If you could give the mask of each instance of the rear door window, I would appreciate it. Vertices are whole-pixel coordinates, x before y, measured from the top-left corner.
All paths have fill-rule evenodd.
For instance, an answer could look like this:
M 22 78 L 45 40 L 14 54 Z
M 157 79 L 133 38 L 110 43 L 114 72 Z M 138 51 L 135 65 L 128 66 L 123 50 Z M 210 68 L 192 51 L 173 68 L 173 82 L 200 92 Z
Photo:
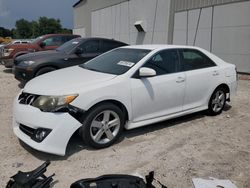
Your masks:
M 182 49 L 181 52 L 182 60 L 181 67 L 182 65 L 182 70 L 185 71 L 200 69 L 205 68 L 216 66 L 216 65 L 214 62 L 201 52 L 197 50 L 189 49 Z
M 47 46 L 59 46 L 63 44 L 64 43 L 63 38 L 63 36 L 52 36 L 54 37 L 50 37 L 44 40 L 44 42 L 46 45 Z
M 99 53 L 100 51 L 100 40 L 90 40 L 88 41 L 87 41 L 80 45 L 79 47 L 82 48 L 84 53 Z

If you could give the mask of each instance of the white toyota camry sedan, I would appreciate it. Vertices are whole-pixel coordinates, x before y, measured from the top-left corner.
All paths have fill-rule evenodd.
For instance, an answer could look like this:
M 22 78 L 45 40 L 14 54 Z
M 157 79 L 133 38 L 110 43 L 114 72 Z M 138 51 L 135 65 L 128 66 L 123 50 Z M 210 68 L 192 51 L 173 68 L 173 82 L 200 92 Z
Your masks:
M 221 113 L 225 104 L 235 92 L 237 87 L 237 75 L 235 65 L 229 64 L 207 51 L 198 47 L 163 45 L 136 45 L 127 47 L 118 48 L 104 54 L 82 65 L 60 70 L 40 76 L 27 83 L 25 87 L 19 94 L 14 102 L 13 130 L 16 136 L 31 147 L 44 152 L 60 155 L 65 155 L 67 145 L 70 138 L 78 130 L 84 142 L 91 147 L 98 148 L 108 147 L 116 141 L 124 129 L 131 129 L 200 111 L 206 110 L 210 115 L 216 115 Z

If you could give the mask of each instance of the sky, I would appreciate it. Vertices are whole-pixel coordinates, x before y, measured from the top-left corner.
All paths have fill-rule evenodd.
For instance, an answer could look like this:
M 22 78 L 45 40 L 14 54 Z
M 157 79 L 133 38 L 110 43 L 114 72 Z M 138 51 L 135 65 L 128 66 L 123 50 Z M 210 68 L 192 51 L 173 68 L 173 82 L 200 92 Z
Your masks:
M 33 20 L 37 20 L 42 16 L 47 16 L 45 17 L 60 19 L 61 21 L 62 26 L 66 28 L 73 28 L 73 7 L 72 9 L 73 4 L 77 2 L 79 0 L 0 0 L 0 27 L 4 27 L 10 29 L 15 27 L 15 24 L 16 20 L 24 18 L 25 19 L 30 21 Z

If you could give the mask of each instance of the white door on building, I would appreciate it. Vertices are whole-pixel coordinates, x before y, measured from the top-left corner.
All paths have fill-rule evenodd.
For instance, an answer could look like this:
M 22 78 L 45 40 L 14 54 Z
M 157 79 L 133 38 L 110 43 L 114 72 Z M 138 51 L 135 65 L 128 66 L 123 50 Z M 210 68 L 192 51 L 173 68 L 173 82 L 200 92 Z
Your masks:
M 240 72 L 250 73 L 250 1 L 244 1 L 246 2 L 231 3 L 223 5 L 214 6 L 214 8 L 211 7 L 179 12 L 175 13 L 173 44 L 182 44 L 199 46 L 208 50 L 215 54 L 227 62 L 235 64 Z

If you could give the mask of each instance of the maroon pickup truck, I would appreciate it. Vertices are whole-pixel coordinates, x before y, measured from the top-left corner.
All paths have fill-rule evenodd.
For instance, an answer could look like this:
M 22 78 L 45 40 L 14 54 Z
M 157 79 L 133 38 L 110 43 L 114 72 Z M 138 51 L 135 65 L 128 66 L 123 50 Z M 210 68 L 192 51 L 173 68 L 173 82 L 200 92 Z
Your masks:
M 64 43 L 75 38 L 80 37 L 79 35 L 65 34 L 47 34 L 49 35 L 44 35 L 37 38 L 32 42 L 31 43 L 23 44 L 11 44 L 6 46 L 1 50 L 0 55 L 0 62 L 7 68 L 12 68 L 14 60 L 18 56 L 33 52 L 50 50 L 54 50 L 55 49 Z

